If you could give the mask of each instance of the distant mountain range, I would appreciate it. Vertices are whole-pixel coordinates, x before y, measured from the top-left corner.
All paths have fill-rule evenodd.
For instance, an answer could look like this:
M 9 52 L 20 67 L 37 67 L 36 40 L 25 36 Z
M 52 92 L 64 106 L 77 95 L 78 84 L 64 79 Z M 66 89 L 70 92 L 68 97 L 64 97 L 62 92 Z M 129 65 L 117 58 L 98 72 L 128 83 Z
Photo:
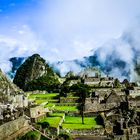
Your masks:
M 91 56 L 89 57 L 85 57 L 81 59 L 78 60 L 78 59 L 73 60 L 69 61 L 60 61 L 53 63 L 49 63 L 49 64 L 56 72 L 61 74 L 63 77 L 67 72 L 71 71 L 74 71 L 76 73 L 80 72 L 81 70 L 86 68 L 89 67 L 94 67 L 92 66 L 96 67 L 98 66 L 99 68 L 99 64 L 95 56 Z M 20 66 L 27 58 L 23 57 L 12 57 L 14 58 L 10 58 L 9 61 L 10 61 L 12 65 L 11 70 L 6 74 L 12 79 L 13 79 L 17 70 Z
M 60 73 L 61 76 L 64 76 L 67 72 L 72 71 L 76 73 L 78 73 L 82 70 L 86 68 L 93 67 L 98 67 L 104 74 L 119 78 L 119 79 L 123 79 L 122 80 L 126 78 L 129 80 L 131 80 L 134 74 L 136 78 L 136 82 L 138 78 L 136 77 L 139 77 L 139 67 L 140 65 L 134 63 L 133 61 L 133 67 L 125 60 L 121 59 L 115 50 L 114 49 L 113 53 L 108 53 L 104 59 L 102 61 L 101 58 L 101 52 L 104 52 L 99 49 L 92 55 L 87 57 L 83 57 L 82 59 L 78 59 L 67 61 L 60 61 L 53 63 L 49 63 L 49 65 L 53 68 L 55 72 Z M 12 64 L 11 72 L 10 70 L 8 73 L 8 75 L 13 79 L 15 75 L 16 71 L 19 67 L 27 58 L 21 57 L 14 57 L 9 60 Z
M 91 56 L 87 57 L 83 57 L 82 59 L 78 59 L 67 61 L 61 61 L 51 64 L 54 69 L 59 72 L 60 72 L 60 73 L 63 77 L 67 72 L 72 71 L 76 73 L 78 73 L 82 70 L 89 67 L 99 67 L 99 63 L 96 57 L 97 56 Z

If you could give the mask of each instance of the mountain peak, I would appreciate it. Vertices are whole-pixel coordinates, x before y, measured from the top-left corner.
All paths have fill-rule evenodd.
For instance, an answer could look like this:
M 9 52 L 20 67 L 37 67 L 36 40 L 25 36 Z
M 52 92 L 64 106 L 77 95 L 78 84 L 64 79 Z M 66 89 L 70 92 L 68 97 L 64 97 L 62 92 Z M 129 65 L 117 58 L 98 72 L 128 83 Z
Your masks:
M 50 83 L 53 85 L 53 82 L 51 81 L 58 81 L 58 77 L 54 72 L 50 66 L 49 68 L 49 66 L 43 58 L 38 54 L 34 54 L 27 59 L 26 60 L 19 68 L 17 71 L 14 79 L 13 82 L 22 89 L 25 90 L 35 90 L 36 88 L 39 89 L 41 88 L 44 83 L 46 85 L 43 87 L 47 87 L 49 82 Z M 40 82 L 45 82 L 40 85 L 38 85 L 42 83 Z
M 44 59 L 42 57 L 41 58 L 39 54 L 35 54 L 33 55 L 27 59 L 26 60 L 19 68 L 17 71 L 14 79 L 13 82 L 22 89 L 24 89 L 27 83 L 42 76 L 46 71 L 46 68 L 47 66 Z

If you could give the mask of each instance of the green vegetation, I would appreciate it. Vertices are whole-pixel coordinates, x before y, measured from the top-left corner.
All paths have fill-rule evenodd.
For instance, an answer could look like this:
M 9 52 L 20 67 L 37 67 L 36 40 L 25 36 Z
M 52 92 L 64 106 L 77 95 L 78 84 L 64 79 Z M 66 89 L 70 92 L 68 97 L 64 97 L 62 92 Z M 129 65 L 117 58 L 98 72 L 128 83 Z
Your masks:
M 64 132 L 62 133 L 60 133 L 56 139 L 57 140 L 72 140 L 73 139 L 72 135 L 69 134 L 71 133 Z
M 73 129 L 91 129 L 93 127 L 99 127 L 97 128 L 101 127 L 103 126 L 97 124 L 96 119 L 96 117 L 85 117 L 84 120 L 84 124 L 82 124 L 82 122 L 81 117 L 76 117 L 66 116 L 65 121 L 62 125 L 62 128 Z
M 30 99 L 35 99 L 35 103 L 39 105 L 39 104 L 46 103 L 58 103 L 59 99 L 58 100 L 59 94 L 58 93 L 54 93 L 40 94 L 34 94 L 28 93 L 29 96 L 27 97 Z
M 39 125 L 41 125 L 42 129 L 45 129 L 50 127 L 50 124 L 48 122 L 44 121 L 45 122 L 38 122 Z
M 51 99 L 56 98 L 58 98 L 56 97 L 60 95 L 57 93 L 49 93 L 45 94 L 30 94 L 29 98 L 43 98 L 41 99 L 46 98 Z
M 51 140 L 47 138 L 41 135 L 40 140 Z
M 79 104 L 78 108 L 80 112 L 80 114 L 82 118 L 82 124 L 84 124 L 84 108 L 86 96 L 87 98 L 89 95 L 89 86 L 82 83 L 78 83 L 78 84 L 73 85 L 71 88 L 76 91 L 77 91 L 77 95 L 79 96 Z
M 114 81 L 114 87 L 116 88 L 120 88 L 121 86 L 121 84 L 118 78 L 117 77 Z
M 47 73 L 47 74 L 42 76 L 42 77 L 39 78 L 29 82 L 26 87 L 27 92 L 28 91 L 39 90 L 45 90 L 50 92 L 51 91 L 58 91 L 59 84 L 60 84 L 57 76 L 53 75 L 49 73 Z M 49 67 L 48 69 L 50 69 Z
M 48 100 L 50 99 L 43 100 L 39 100 L 41 99 L 37 100 L 39 99 L 35 100 L 35 103 L 38 104 L 47 103 L 51 104 L 58 103 L 59 100 Z
M 49 123 L 50 127 L 52 127 L 57 128 L 61 119 L 63 118 L 61 117 L 56 117 L 50 116 L 52 117 L 47 117 L 43 119 L 38 123 L 42 123 L 45 122 Z
M 49 113 L 49 117 L 62 117 L 66 114 L 63 113 Z
M 25 84 L 29 81 L 30 81 L 31 74 L 35 72 L 36 73 L 41 70 L 39 68 L 37 65 L 39 64 L 43 66 L 44 65 L 45 67 L 46 63 L 45 65 L 45 60 L 42 58 L 41 58 L 39 54 L 35 54 L 30 57 L 19 67 L 17 71 L 14 79 L 13 82 L 22 89 L 24 90 L 25 88 Z M 35 61 L 35 59 L 37 63 L 38 62 L 35 66 L 34 64 L 34 69 L 32 69 L 33 65 Z
M 29 132 L 23 136 L 17 139 L 20 140 L 38 140 L 40 136 L 41 135 L 37 132 L 35 131 L 31 131 Z
M 78 111 L 77 107 L 75 106 L 55 106 L 54 109 L 58 111 Z
M 44 59 L 39 56 L 41 55 L 35 54 L 30 57 L 21 65 L 17 71 L 14 79 L 13 82 L 18 86 L 25 91 L 41 90 L 54 91 L 58 90 L 58 88 L 60 84 L 58 75 L 54 73 L 53 69 L 47 64 L 46 63 Z M 43 72 L 43 76 L 42 74 Z
M 104 124 L 104 120 L 101 114 L 99 114 L 95 119 L 96 123 L 99 125 L 106 126 Z
M 49 113 L 49 115 L 45 118 L 38 122 L 38 124 L 40 124 L 44 126 L 45 123 L 45 128 L 48 125 L 48 126 L 57 128 L 59 124 L 59 123 L 61 121 L 62 118 L 63 117 L 64 113 Z M 46 124 L 47 124 L 47 125 Z M 49 124 L 49 125 L 48 124 Z
M 47 100 L 35 100 L 35 103 L 39 104 L 44 103 L 49 101 Z

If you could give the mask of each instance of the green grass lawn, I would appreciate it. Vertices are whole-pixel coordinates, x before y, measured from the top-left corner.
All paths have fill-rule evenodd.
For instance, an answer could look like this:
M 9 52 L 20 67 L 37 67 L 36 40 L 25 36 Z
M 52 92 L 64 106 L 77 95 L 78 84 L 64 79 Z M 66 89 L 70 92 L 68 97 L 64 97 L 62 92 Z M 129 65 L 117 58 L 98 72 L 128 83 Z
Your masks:
M 41 120 L 40 122 L 48 122 L 50 125 L 50 127 L 54 127 L 57 128 L 61 119 L 63 118 L 59 116 L 60 117 L 56 117 L 50 116 L 52 117 L 47 117 Z
M 84 117 L 84 124 L 82 124 L 82 118 L 80 117 L 76 117 L 66 116 L 65 121 L 62 125 L 63 128 L 72 129 L 91 129 L 93 127 L 98 127 L 99 128 L 103 126 L 97 125 L 97 124 L 95 120 L 96 117 Z
M 48 102 L 48 100 L 35 100 L 35 103 L 40 104 L 46 102 Z
M 57 100 L 52 99 L 54 100 L 44 99 L 36 99 L 35 102 L 37 104 L 46 103 L 44 102 L 52 103 L 56 103 L 60 100 L 55 99 Z
M 60 94 L 58 93 L 48 93 L 46 94 L 30 94 L 29 98 L 53 98 L 58 96 Z
M 54 109 L 60 111 L 78 111 L 77 107 L 75 106 L 55 106 Z
M 57 106 L 57 104 L 53 103 L 49 103 L 44 106 L 46 107 L 53 107 L 53 109 L 55 109 L 57 111 L 78 111 L 77 106 Z

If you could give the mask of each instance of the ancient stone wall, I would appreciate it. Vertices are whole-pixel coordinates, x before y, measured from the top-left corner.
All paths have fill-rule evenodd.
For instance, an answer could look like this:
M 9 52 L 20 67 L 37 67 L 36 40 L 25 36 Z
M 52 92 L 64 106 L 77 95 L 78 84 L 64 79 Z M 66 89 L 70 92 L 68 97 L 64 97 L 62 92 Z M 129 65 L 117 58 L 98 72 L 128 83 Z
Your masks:
M 71 103 L 78 102 L 78 99 L 80 98 L 67 98 L 61 97 L 60 99 L 60 103 L 66 103 L 66 102 L 68 103 L 73 102 Z
M 119 106 L 119 103 L 114 102 L 110 103 L 99 103 L 99 101 L 93 98 L 94 99 L 90 98 L 87 98 L 85 102 L 85 112 L 89 112 L 87 111 L 91 112 L 95 112 L 109 110 L 115 107 Z
M 23 117 L 21 117 L 16 120 L 8 122 L 0 126 L 0 140 L 5 140 L 6 138 L 14 133 L 15 133 L 21 129 L 25 127 L 29 127 L 29 121 L 24 118 L 26 117 L 21 116 Z
M 114 140 L 128 140 L 128 136 L 124 135 L 120 135 L 122 136 L 116 136 L 115 135 Z M 140 139 L 140 135 L 129 135 L 129 140 L 139 140 Z
M 95 128 L 91 129 L 79 129 L 75 130 L 77 129 L 73 130 L 69 130 L 69 132 L 73 135 L 77 135 L 75 136 L 80 135 L 85 135 L 83 136 L 87 135 L 90 136 L 88 135 L 95 136 L 103 136 L 105 132 L 104 128 Z M 62 131 L 63 131 L 63 130 L 62 129 Z

